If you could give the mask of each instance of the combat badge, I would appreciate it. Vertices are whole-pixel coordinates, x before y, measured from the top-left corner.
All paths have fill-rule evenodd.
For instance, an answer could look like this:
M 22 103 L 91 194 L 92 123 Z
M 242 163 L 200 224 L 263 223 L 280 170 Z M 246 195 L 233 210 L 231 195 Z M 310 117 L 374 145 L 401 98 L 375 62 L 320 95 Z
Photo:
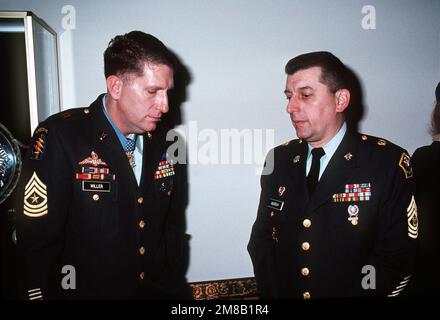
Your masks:
M 107 164 L 99 158 L 99 157 L 93 150 L 91 153 L 91 156 L 83 160 L 78 163 L 80 165 L 91 165 L 95 167 L 99 166 L 97 165 L 107 166 Z
M 411 178 L 413 175 L 413 171 L 410 162 L 410 156 L 404 152 L 401 157 L 399 162 L 399 166 L 403 169 L 405 176 L 406 179 Z
M 408 232 L 408 236 L 411 238 L 416 239 L 418 236 L 418 225 L 417 206 L 414 197 L 415 196 L 412 196 L 410 204 L 407 209 Z
M 24 204 L 24 214 L 30 217 L 39 217 L 44 215 L 48 213 L 48 203 L 47 188 L 45 184 L 40 180 L 35 171 L 25 187 Z
M 36 130 L 35 134 L 34 143 L 32 150 L 31 159 L 34 160 L 41 160 L 45 150 L 46 137 L 49 131 L 45 128 L 41 127 Z

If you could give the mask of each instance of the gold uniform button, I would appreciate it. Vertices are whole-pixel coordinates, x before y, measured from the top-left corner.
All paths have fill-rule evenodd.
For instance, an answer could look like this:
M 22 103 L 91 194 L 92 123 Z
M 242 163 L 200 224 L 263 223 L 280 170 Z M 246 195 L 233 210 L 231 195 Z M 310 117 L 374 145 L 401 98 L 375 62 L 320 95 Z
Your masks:
M 142 230 L 145 226 L 145 221 L 144 220 L 140 220 L 139 225 L 139 226 Z
M 141 204 L 143 203 L 143 197 L 139 197 L 137 200 L 138 203 Z
M 273 217 L 275 215 L 273 211 L 270 213 L 270 217 Z
M 99 196 L 98 194 L 94 194 L 92 197 L 92 198 L 94 201 L 98 201 L 100 197 Z
M 90 112 L 91 111 L 87 108 L 86 108 L 82 111 L 86 114 L 89 114 Z
M 310 244 L 307 242 L 303 242 L 301 246 L 302 248 L 302 250 L 307 251 L 310 249 Z
M 145 249 L 143 246 L 139 248 L 139 252 L 142 256 L 145 252 Z
M 301 274 L 304 276 L 308 276 L 310 272 L 308 268 L 305 267 L 301 269 Z
M 144 271 L 143 273 L 142 271 L 139 275 L 140 279 L 143 280 L 145 275 Z
M 311 298 L 311 296 L 310 292 L 304 292 L 303 295 L 303 299 L 305 299 L 306 300 Z
M 362 140 L 365 141 L 369 138 L 365 135 L 362 135 Z
M 304 219 L 303 221 L 303 225 L 305 228 L 309 228 L 311 225 L 311 220 L 307 219 Z

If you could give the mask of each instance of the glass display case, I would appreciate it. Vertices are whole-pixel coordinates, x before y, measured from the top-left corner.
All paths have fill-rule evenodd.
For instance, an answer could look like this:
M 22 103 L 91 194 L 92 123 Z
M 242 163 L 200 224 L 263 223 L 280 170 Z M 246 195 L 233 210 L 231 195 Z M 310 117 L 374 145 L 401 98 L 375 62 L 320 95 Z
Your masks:
M 0 69 L 2 106 L 0 122 L 7 127 L 14 137 L 23 143 L 27 143 L 37 125 L 50 115 L 60 110 L 60 103 L 57 54 L 57 36 L 54 30 L 43 21 L 30 12 L 0 12 Z

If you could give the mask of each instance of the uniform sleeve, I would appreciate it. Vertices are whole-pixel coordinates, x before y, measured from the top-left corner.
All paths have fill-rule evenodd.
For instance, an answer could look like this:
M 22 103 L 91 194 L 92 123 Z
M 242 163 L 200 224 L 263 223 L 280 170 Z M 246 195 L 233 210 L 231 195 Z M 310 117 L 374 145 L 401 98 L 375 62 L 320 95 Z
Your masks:
M 42 125 L 35 130 L 32 143 L 23 160 L 23 169 L 18 192 L 20 199 L 16 220 L 17 224 L 17 243 L 19 264 L 22 271 L 21 290 L 23 297 L 31 300 L 56 298 L 59 290 L 61 290 L 61 277 L 60 254 L 64 243 L 63 232 L 68 210 L 72 181 L 71 173 L 60 138 L 55 130 L 51 129 L 47 126 Z
M 170 204 L 168 209 L 165 227 L 165 243 L 167 255 L 167 264 L 162 271 L 164 277 L 160 279 L 160 283 L 155 283 L 161 288 L 157 288 L 163 291 L 164 297 L 171 299 L 190 299 L 192 295 L 191 291 L 186 279 L 186 274 L 189 263 L 189 235 L 186 234 L 186 220 L 185 213 L 187 205 L 188 193 L 187 170 L 186 164 L 182 164 L 176 163 L 174 167 L 175 174 L 173 178 L 173 187 L 170 196 Z
M 410 166 L 408 153 L 403 152 L 395 162 L 394 169 L 390 171 L 390 178 L 383 193 L 383 199 L 380 204 L 378 220 L 378 235 L 376 240 L 374 252 L 372 257 L 370 263 L 376 270 L 376 294 L 383 296 L 399 296 L 409 282 L 414 268 L 415 258 L 417 248 L 418 226 L 417 207 L 414 198 L 414 184 L 412 170 Z
M 249 242 L 247 248 L 252 261 L 260 298 L 265 299 L 272 299 L 277 298 L 275 271 L 274 258 L 274 241 L 272 238 L 272 234 L 271 223 L 267 214 L 266 206 L 266 202 L 269 197 L 268 193 L 271 180 L 271 176 L 263 173 L 260 180 L 261 187 L 261 191 L 256 221 L 255 221 L 253 225 Z M 268 162 L 268 158 L 274 154 L 270 153 L 266 159 L 266 163 Z

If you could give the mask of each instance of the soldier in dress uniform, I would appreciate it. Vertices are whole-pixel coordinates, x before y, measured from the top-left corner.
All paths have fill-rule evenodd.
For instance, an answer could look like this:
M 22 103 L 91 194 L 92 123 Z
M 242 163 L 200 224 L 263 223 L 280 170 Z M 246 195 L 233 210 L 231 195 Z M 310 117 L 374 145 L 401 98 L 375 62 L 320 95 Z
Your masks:
M 98 299 L 187 298 L 189 290 L 186 281 L 187 241 L 185 230 L 186 173 L 181 164 L 174 163 L 166 152 L 169 144 L 165 138 L 168 128 L 160 118 L 169 111 L 168 95 L 173 86 L 176 58 L 166 46 L 156 38 L 138 30 L 113 38 L 104 54 L 104 61 L 107 93 L 99 96 L 89 107 L 68 110 L 52 116 L 38 126 L 33 136 L 33 144 L 24 160 L 22 177 L 23 211 L 17 215 L 17 236 L 24 295 L 30 299 Z
M 290 141 L 271 150 L 266 160 L 266 167 L 274 170 L 264 170 L 261 179 L 261 196 L 256 220 L 253 226 L 248 248 L 252 261 L 261 298 L 299 298 L 303 299 L 336 297 L 397 296 L 404 290 L 412 275 L 418 232 L 417 209 L 413 195 L 413 176 L 408 154 L 404 149 L 384 139 L 360 134 L 347 128 L 344 112 L 350 103 L 349 85 L 346 81 L 347 69 L 339 59 L 329 52 L 312 52 L 295 57 L 288 62 L 285 69 L 287 76 L 285 94 L 288 100 L 287 110 L 299 139 Z
M 431 130 L 432 138 L 433 142 L 429 145 L 420 147 L 416 149 L 412 157 L 416 188 L 415 196 L 421 216 L 420 227 L 420 240 L 415 273 L 407 294 L 417 296 L 440 295 L 440 280 L 438 276 L 438 272 L 440 268 L 440 226 L 439 205 L 438 201 L 440 194 L 440 187 L 439 187 L 440 175 L 440 82 L 438 82 L 435 92 L 436 102 L 433 109 L 431 120 L 432 125 Z

